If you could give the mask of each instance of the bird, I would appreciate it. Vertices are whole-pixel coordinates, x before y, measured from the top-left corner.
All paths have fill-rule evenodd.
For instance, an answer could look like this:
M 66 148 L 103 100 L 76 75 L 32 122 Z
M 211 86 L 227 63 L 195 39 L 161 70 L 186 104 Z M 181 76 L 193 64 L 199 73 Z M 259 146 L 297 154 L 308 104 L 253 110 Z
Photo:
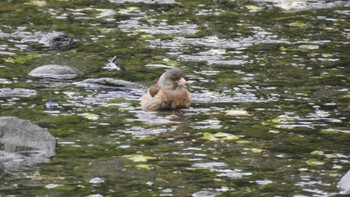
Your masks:
M 157 83 L 148 88 L 147 93 L 142 96 L 140 100 L 142 101 L 140 103 L 143 110 L 164 111 L 176 110 L 189 107 L 191 103 L 191 95 L 186 86 L 187 81 L 185 79 L 182 70 L 178 68 L 173 68 L 164 72 L 160 77 Z

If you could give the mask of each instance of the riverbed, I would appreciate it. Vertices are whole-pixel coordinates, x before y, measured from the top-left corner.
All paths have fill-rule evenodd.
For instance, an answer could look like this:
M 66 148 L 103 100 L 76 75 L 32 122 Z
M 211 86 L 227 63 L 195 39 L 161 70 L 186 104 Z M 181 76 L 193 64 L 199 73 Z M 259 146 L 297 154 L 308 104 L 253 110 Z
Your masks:
M 0 115 L 17 117 L 28 120 L 50 131 L 58 140 L 57 154 L 47 163 L 27 167 L 19 171 L 0 170 L 0 196 L 237 196 L 321 196 L 338 192 L 336 184 L 349 169 L 350 109 L 349 79 L 350 47 L 350 2 L 341 0 L 321 1 L 257 0 L 246 1 L 232 0 L 200 1 L 176 0 L 77 0 L 2 0 L 0 7 Z M 183 70 L 192 96 L 192 104 L 190 108 L 177 111 L 155 112 L 142 110 L 138 100 L 165 70 L 177 66 Z M 27 74 L 37 67 L 50 64 L 68 65 L 76 68 L 85 74 L 73 79 L 53 79 L 32 77 Z M 40 34 L 60 31 L 75 41 L 69 48 L 49 47 L 37 40 L 33 42 L 26 40 Z M 130 82 L 136 86 L 126 88 L 109 84 L 85 84 L 86 80 L 108 78 Z M 113 57 L 126 70 L 106 69 L 106 63 Z M 49 101 L 55 102 L 55 108 L 46 108 Z

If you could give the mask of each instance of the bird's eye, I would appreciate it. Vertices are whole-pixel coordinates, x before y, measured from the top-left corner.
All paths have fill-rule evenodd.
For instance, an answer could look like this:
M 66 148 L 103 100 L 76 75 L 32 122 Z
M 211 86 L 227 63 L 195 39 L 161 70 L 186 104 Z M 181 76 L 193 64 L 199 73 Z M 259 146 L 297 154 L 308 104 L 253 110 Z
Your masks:
M 176 81 L 176 78 L 174 77 L 171 78 L 172 81 Z

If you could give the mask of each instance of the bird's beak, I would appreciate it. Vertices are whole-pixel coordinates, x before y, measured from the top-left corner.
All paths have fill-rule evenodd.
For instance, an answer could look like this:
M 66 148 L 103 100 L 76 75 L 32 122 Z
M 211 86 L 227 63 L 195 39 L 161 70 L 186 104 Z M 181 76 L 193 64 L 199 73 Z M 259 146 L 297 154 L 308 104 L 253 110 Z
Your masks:
M 177 82 L 179 86 L 186 86 L 184 85 L 188 82 L 183 78 L 184 77 L 180 78 Z

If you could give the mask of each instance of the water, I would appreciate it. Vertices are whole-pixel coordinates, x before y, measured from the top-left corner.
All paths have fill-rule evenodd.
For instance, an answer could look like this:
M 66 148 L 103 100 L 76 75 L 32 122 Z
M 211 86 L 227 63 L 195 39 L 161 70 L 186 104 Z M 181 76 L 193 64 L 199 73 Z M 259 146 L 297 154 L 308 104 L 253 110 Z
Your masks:
M 57 155 L 48 162 L 14 172 L 0 171 L 0 195 L 65 196 L 87 196 L 92 195 L 117 196 L 322 196 L 338 191 L 336 184 L 349 169 L 349 68 L 349 1 L 204 1 L 96 1 L 7 1 L 0 2 L 0 116 L 10 115 L 29 120 L 48 129 L 58 140 Z M 176 112 L 146 112 L 141 110 L 138 99 L 145 91 L 145 87 L 155 82 L 164 69 L 175 65 L 183 70 L 194 100 L 190 108 Z M 84 72 L 84 76 L 71 80 L 51 80 L 35 78 L 28 75 L 31 70 L 44 64 L 55 64 L 75 66 Z M 53 31 L 63 32 L 77 43 L 72 49 L 60 50 L 43 48 L 40 44 L 23 42 L 27 36 Z M 114 55 L 118 60 L 118 65 L 125 67 L 126 71 L 108 70 L 103 68 Z M 129 87 L 112 86 L 111 79 L 132 82 Z M 48 102 L 55 102 L 55 109 L 45 108 Z M 98 81 L 103 84 L 90 83 Z

